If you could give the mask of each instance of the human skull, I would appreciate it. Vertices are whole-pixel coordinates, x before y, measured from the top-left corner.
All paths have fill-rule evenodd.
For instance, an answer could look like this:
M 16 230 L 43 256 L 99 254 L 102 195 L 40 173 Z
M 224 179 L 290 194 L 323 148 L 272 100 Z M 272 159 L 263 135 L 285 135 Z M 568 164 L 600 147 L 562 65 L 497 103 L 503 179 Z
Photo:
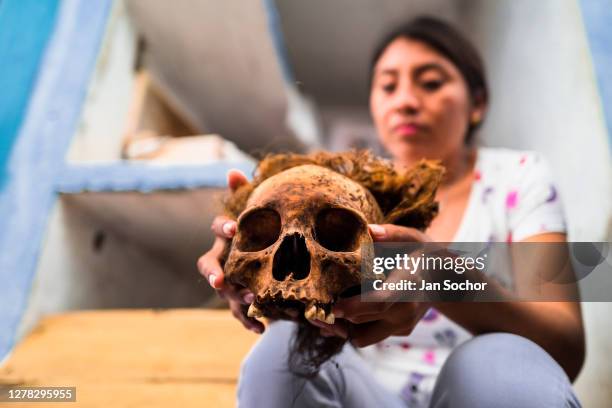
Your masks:
M 339 295 L 361 285 L 361 269 L 362 247 L 373 242 L 366 226 L 370 223 L 381 223 L 383 215 L 374 197 L 365 187 L 349 178 L 322 166 L 307 164 L 288 169 L 265 180 L 251 193 L 244 210 L 237 219 L 238 227 L 224 268 L 228 281 L 248 288 L 255 294 L 255 302 L 249 307 L 249 315 L 259 317 L 263 315 L 276 318 L 293 318 L 303 310 L 306 318 L 333 323 L 332 305 Z

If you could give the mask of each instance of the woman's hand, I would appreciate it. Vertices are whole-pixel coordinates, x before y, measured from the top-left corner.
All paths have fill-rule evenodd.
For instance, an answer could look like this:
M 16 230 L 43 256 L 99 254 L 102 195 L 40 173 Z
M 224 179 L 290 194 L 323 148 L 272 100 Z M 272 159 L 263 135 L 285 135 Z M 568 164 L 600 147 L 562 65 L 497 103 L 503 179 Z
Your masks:
M 326 336 L 337 336 L 348 338 L 354 346 L 363 347 L 376 343 L 392 335 L 406 335 L 410 334 L 418 322 L 429 308 L 431 304 L 424 302 L 406 302 L 397 299 L 397 295 L 388 291 L 374 291 L 364 294 L 369 299 L 364 299 L 360 295 L 338 301 L 332 310 L 338 320 L 332 325 L 326 324 L 319 321 L 311 321 L 315 325 L 321 327 L 321 335 Z M 374 242 L 430 242 L 431 240 L 427 235 L 413 228 L 386 224 L 384 225 L 369 225 L 369 230 Z
M 232 314 L 248 329 L 261 334 L 264 330 L 264 325 L 256 319 L 247 316 L 248 305 L 252 303 L 254 299 L 254 295 L 247 289 L 238 290 L 233 286 L 226 283 L 219 259 L 223 253 L 229 239 L 233 237 L 236 231 L 236 222 L 225 216 L 217 216 L 214 220 L 211 228 L 216 236 L 215 241 L 211 249 L 198 259 L 197 266 L 199 271 L 220 296 L 228 300 Z M 248 181 L 246 176 L 238 170 L 231 170 L 228 174 L 228 186 L 233 191 Z

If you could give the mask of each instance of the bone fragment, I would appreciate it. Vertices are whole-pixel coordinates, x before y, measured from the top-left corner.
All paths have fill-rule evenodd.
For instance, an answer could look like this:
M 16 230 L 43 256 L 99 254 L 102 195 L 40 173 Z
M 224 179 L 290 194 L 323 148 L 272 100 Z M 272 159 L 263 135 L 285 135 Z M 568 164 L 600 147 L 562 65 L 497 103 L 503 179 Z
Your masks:
M 252 303 L 249 307 L 247 314 L 248 317 L 259 318 L 263 316 L 263 312 L 254 304 L 256 303 Z
M 335 316 L 331 311 L 325 318 L 324 322 L 328 324 L 334 324 L 335 320 Z
M 325 322 L 325 312 L 323 308 L 317 308 L 316 315 L 316 319 L 322 322 Z

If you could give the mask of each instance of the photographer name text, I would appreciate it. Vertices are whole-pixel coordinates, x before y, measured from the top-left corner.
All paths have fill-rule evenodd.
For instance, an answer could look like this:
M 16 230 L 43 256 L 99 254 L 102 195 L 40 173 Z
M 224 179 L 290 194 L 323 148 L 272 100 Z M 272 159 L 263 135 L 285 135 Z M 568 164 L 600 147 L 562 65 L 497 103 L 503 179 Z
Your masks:
M 429 282 L 425 280 L 418 282 L 407 280 L 402 280 L 395 282 L 385 282 L 381 279 L 372 281 L 372 286 L 374 290 L 405 291 L 481 291 L 485 290 L 488 283 L 486 282 L 473 282 L 467 279 L 461 282 L 453 281 L 449 279 L 442 282 Z

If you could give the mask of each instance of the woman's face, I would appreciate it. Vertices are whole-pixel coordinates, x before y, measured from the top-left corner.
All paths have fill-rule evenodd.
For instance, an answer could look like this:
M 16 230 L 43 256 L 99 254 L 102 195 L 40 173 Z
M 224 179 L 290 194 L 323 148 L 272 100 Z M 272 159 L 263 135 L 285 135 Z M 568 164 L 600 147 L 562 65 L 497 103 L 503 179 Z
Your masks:
M 424 43 L 418 41 L 400 37 L 391 42 L 384 51 L 375 65 L 370 96 L 370 110 L 382 143 L 398 163 L 409 163 L 422 158 L 446 160 L 463 151 L 464 139 L 471 119 L 480 120 L 483 107 L 473 107 L 466 81 L 453 63 Z

